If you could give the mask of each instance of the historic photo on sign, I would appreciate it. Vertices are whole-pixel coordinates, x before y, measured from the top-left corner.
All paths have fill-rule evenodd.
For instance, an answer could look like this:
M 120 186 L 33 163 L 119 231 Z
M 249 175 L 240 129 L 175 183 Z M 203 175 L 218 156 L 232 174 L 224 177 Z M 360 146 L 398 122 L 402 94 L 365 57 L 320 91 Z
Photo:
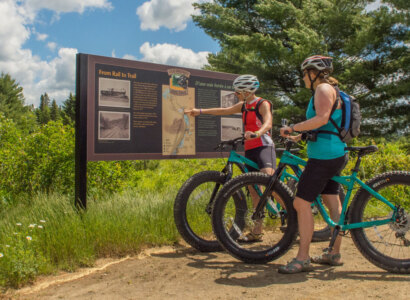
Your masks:
M 243 132 L 242 127 L 242 119 L 238 118 L 221 118 L 221 141 L 224 141 L 233 139 L 241 136 Z
M 98 138 L 100 140 L 130 140 L 130 113 L 126 112 L 119 112 L 99 111 L 99 124 L 98 129 L 99 127 Z
M 130 80 L 122 80 L 106 78 L 99 78 L 99 106 L 117 107 L 130 108 Z
M 221 90 L 221 107 L 225 108 L 228 107 L 232 106 L 239 102 L 239 99 L 238 99 L 233 91 L 229 91 Z

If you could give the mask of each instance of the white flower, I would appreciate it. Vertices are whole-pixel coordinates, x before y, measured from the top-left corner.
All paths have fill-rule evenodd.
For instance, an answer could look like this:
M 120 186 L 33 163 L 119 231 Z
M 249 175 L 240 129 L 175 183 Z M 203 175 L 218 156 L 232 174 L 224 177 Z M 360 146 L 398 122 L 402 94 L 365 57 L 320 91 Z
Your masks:
M 9 248 L 11 246 L 9 245 L 5 245 L 6 248 Z
M 32 228 L 33 228 L 37 225 L 35 224 L 31 224 L 27 227 Z
M 43 229 L 43 226 L 41 225 L 36 226 L 40 229 Z
M 4 256 L 3 253 L 0 253 L 0 258 L 2 258 Z
M 16 223 L 17 226 L 22 226 L 22 224 L 20 223 Z
M 30 240 L 31 242 L 32 238 L 31 236 L 27 236 L 26 238 L 29 242 Z
M 46 223 L 46 221 L 44 220 L 40 220 L 40 223 Z

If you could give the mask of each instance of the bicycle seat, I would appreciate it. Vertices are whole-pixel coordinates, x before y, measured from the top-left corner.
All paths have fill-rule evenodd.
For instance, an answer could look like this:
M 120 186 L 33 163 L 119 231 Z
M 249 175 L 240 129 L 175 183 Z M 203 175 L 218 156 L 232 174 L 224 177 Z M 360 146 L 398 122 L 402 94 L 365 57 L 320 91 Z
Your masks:
M 371 146 L 355 147 L 347 147 L 344 149 L 349 151 L 356 152 L 357 152 L 359 156 L 363 156 L 374 152 L 378 151 L 378 147 L 375 145 L 369 145 Z

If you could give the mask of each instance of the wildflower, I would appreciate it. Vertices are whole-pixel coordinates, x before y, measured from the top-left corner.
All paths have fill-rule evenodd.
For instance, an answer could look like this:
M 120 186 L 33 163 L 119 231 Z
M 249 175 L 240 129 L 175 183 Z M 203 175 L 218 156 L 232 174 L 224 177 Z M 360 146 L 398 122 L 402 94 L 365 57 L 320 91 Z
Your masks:
M 20 223 L 16 223 L 17 226 L 22 226 L 22 224 Z
M 36 226 L 40 229 L 43 229 L 43 226 L 41 225 Z
M 40 220 L 40 223 L 46 223 L 46 221 L 44 220 Z
M 18 235 L 18 233 L 16 232 L 12 233 L 15 235 Z
M 27 227 L 32 228 L 33 228 L 37 225 L 35 224 L 31 224 Z
M 9 245 L 5 245 L 6 248 L 9 248 L 11 246 Z
M 26 238 L 29 242 L 30 240 L 31 242 L 32 238 L 31 236 L 27 236 Z
M 3 253 L 0 253 L 0 258 L 2 258 L 4 256 Z

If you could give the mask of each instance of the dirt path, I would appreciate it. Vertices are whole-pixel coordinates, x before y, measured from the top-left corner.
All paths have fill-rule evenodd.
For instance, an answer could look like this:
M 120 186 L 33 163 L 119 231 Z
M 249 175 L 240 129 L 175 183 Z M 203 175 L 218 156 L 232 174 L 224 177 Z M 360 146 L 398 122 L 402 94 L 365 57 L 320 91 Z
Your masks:
M 343 245 L 344 266 L 334 267 L 316 266 L 313 272 L 291 275 L 277 274 L 277 267 L 294 257 L 296 250 L 295 246 L 284 256 L 273 262 L 263 265 L 244 264 L 225 253 L 200 253 L 189 248 L 182 247 L 178 249 L 169 248 L 151 249 L 139 257 L 128 258 L 99 268 L 83 270 L 77 273 L 41 279 L 33 286 L 8 295 L 8 297 L 19 299 L 205 299 L 287 299 L 336 299 L 409 299 L 410 276 L 391 274 L 374 266 L 362 257 L 349 238 L 346 238 Z M 312 254 L 320 253 L 326 243 L 315 243 L 312 247 Z M 98 265 L 104 265 L 105 261 L 100 261 Z

